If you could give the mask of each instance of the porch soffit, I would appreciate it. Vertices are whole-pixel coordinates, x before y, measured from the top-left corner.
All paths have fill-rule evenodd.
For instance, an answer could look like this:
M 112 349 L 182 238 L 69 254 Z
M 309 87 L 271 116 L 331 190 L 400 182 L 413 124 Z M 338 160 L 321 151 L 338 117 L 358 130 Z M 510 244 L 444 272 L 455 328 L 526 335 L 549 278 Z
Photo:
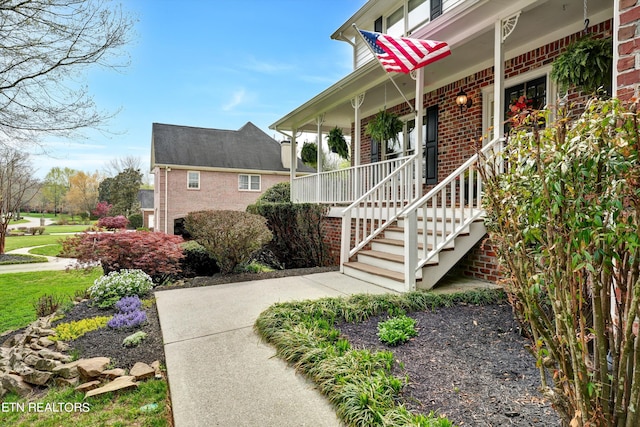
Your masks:
M 453 54 L 425 68 L 425 93 L 463 78 L 476 71 L 493 66 L 493 30 L 496 19 L 505 17 L 517 11 L 523 10 L 514 33 L 505 41 L 504 47 L 506 60 L 517 55 L 554 40 L 576 32 L 583 28 L 583 2 L 560 0 L 491 0 L 473 2 L 474 7 L 469 7 L 451 18 L 445 15 L 415 32 L 413 37 L 446 41 L 450 46 Z M 362 92 L 366 93 L 360 116 L 364 118 L 377 112 L 385 105 L 392 106 L 405 102 L 376 60 L 372 60 L 271 125 L 271 129 L 317 132 L 316 116 L 325 114 L 323 132 L 337 125 L 349 133 L 355 114 L 350 100 Z M 588 0 L 590 25 L 609 19 L 614 15 L 610 0 Z M 407 74 L 390 73 L 408 100 L 414 99 L 415 83 Z

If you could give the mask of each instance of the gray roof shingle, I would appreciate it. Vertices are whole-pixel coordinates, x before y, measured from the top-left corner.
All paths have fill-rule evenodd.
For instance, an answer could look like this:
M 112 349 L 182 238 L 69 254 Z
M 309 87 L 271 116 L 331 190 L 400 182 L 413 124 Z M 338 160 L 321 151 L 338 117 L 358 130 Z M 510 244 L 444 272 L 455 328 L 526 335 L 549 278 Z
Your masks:
M 250 122 L 236 131 L 193 127 L 155 123 L 152 126 L 152 168 L 156 165 L 180 165 L 194 167 L 204 167 L 272 171 L 290 171 L 283 167 L 281 160 L 281 149 L 280 144 Z M 305 165 L 298 159 L 297 171 L 304 172 L 316 172 L 311 168 Z

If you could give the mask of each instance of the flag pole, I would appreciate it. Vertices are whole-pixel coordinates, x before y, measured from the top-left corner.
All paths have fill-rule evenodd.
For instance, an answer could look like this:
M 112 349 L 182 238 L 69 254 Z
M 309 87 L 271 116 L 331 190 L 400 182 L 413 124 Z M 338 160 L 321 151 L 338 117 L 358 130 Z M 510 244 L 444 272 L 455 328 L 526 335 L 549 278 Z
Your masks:
M 372 54 L 374 58 L 379 64 L 383 69 L 385 73 L 389 79 L 393 84 L 407 104 L 408 104 L 410 108 L 412 113 L 415 112 L 415 108 L 407 99 L 397 84 L 393 79 L 390 74 L 390 73 L 385 70 L 381 63 L 377 60 L 376 55 L 369 43 L 364 37 L 355 23 L 351 24 L 355 29 L 357 33 L 361 38 Z

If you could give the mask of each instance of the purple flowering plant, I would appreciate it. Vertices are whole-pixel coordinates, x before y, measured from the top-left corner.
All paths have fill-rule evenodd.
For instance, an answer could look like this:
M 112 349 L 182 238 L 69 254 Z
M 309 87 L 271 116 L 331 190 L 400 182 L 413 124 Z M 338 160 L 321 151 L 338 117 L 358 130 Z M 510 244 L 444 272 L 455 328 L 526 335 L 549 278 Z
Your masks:
M 126 328 L 134 328 L 146 322 L 147 318 L 145 311 L 141 309 L 142 303 L 138 296 L 134 295 L 135 296 L 127 296 L 120 299 L 115 305 L 115 307 L 118 312 L 111 318 L 107 324 L 110 327 L 115 329 Z

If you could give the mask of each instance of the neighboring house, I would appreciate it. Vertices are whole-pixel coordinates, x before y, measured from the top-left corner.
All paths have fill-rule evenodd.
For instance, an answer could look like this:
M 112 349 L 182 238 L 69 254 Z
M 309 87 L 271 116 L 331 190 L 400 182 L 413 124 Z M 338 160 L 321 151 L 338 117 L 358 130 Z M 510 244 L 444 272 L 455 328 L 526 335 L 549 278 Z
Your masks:
M 553 60 L 574 40 L 582 36 L 585 25 L 585 7 L 588 20 L 588 32 L 595 37 L 612 36 L 614 45 L 612 95 L 627 100 L 637 95 L 640 76 L 638 57 L 640 8 L 635 0 L 595 0 L 581 1 L 547 0 L 369 0 L 332 34 L 331 38 L 352 45 L 354 71 L 271 125 L 272 129 L 291 135 L 293 151 L 296 145 L 295 135 L 300 132 L 318 132 L 318 141 L 336 125 L 352 138 L 352 167 L 341 174 L 325 173 L 293 179 L 292 198 L 294 202 L 326 202 L 337 206 L 327 220 L 327 235 L 335 254 L 340 253 L 342 272 L 400 291 L 432 287 L 453 267 L 479 279 L 496 281 L 500 274 L 493 248 L 482 244 L 486 235 L 479 195 L 482 185 L 475 170 L 474 143 L 484 134 L 483 144 L 495 150 L 503 146 L 497 136 L 503 135 L 505 114 L 510 104 L 524 94 L 537 106 L 553 105 L 561 95 L 569 102 L 584 102 L 585 95 L 571 91 L 562 95 L 549 76 Z M 411 74 L 385 73 L 353 25 L 361 29 L 395 36 L 442 41 L 449 44 L 452 54 Z M 364 130 L 377 113 L 385 108 L 399 115 L 405 125 L 396 146 L 371 140 Z M 455 103 L 458 95 L 466 95 L 468 102 Z
M 292 161 L 296 164 L 296 174 L 303 175 L 315 171 L 301 163 L 290 150 L 290 143 L 278 143 L 250 122 L 235 131 L 152 123 L 151 168 L 154 175 L 154 230 L 171 233 L 181 226 L 185 217 L 189 212 L 208 209 L 225 210 L 244 210 L 251 204 L 267 189 L 277 183 L 290 180 L 290 165 Z
M 150 189 L 140 189 L 138 193 L 137 199 L 140 206 L 140 212 L 143 218 L 143 227 L 153 230 L 155 225 L 154 222 L 154 190 Z

